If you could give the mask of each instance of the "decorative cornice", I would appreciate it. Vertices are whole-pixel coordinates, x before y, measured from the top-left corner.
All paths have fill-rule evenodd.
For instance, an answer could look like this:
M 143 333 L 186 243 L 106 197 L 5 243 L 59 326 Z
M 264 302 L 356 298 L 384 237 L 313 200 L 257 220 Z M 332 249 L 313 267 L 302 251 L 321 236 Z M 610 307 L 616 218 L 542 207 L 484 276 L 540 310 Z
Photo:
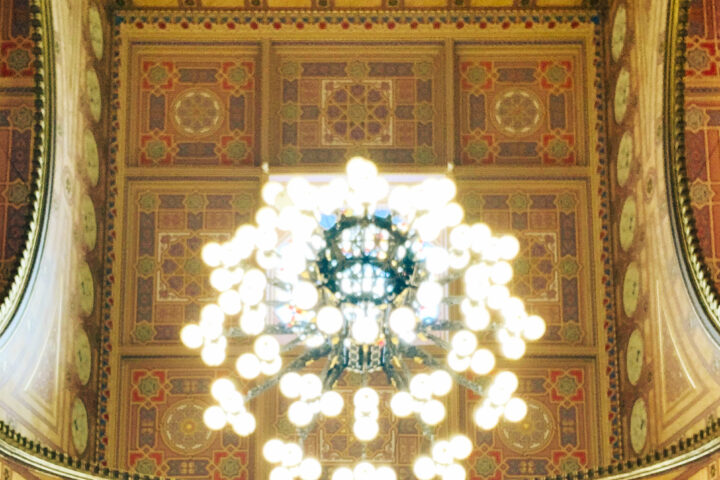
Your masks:
M 54 84 L 54 53 L 51 30 L 49 3 L 41 0 L 33 0 L 31 7 L 31 19 L 35 73 L 35 83 L 34 140 L 32 148 L 32 169 L 30 209 L 30 216 L 23 243 L 24 247 L 17 261 L 8 290 L 0 301 L 0 337 L 18 313 L 20 305 L 35 274 L 37 260 L 44 240 L 48 216 L 54 153 L 55 97 Z

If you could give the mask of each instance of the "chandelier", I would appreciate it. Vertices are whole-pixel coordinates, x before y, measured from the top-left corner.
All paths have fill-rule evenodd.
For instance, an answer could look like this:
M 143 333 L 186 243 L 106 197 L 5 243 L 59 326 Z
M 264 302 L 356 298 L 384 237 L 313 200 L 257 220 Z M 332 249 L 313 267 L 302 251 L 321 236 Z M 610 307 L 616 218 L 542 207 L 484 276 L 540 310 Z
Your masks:
M 483 398 L 472 415 L 478 428 L 490 430 L 503 418 L 514 423 L 523 419 L 528 409 L 524 401 L 514 395 L 519 380 L 511 371 L 496 369 L 496 353 L 508 359 L 522 358 L 527 340 L 537 340 L 546 332 L 543 318 L 527 314 L 522 300 L 511 296 L 507 285 L 514 274 L 510 262 L 519 252 L 519 242 L 511 235 L 493 236 L 487 224 L 463 224 L 464 210 L 454 201 L 456 186 L 448 177 L 429 177 L 416 185 L 397 184 L 392 187 L 371 161 L 356 156 L 346 165 L 346 175 L 319 186 L 297 176 L 284 183 L 269 181 L 262 188 L 263 207 L 255 214 L 255 224 L 241 225 L 230 241 L 206 243 L 202 251 L 203 261 L 213 269 L 208 282 L 219 292 L 216 302 L 202 307 L 198 324 L 185 324 L 180 337 L 187 347 L 201 350 L 201 358 L 209 367 L 224 364 L 229 341 L 236 342 L 247 350 L 235 359 L 237 378 L 217 378 L 210 388 L 216 404 L 205 409 L 204 422 L 212 431 L 230 427 L 239 435 L 248 436 L 255 430 L 256 420 L 246 405 L 275 384 L 290 402 L 287 416 L 303 440 L 319 417 L 336 417 L 344 409 L 344 397 L 332 388 L 346 371 L 357 372 L 364 382 L 352 395 L 353 433 L 360 442 L 369 442 L 379 434 L 380 396 L 367 382 L 369 374 L 382 371 L 396 391 L 388 405 L 396 417 L 416 415 L 431 443 L 430 454 L 417 457 L 412 470 L 419 479 L 464 480 L 466 472 L 459 462 L 471 454 L 473 445 L 463 434 L 436 440 L 433 428 L 445 419 L 446 409 L 441 399 L 456 383 Z M 274 466 L 269 480 L 318 480 L 323 466 L 314 457 L 305 457 L 301 443 L 272 439 L 263 446 L 263 456 Z M 363 459 L 352 468 L 335 468 L 331 480 L 394 480 L 398 477 L 390 466 L 377 466 Z M 307 365 L 325 358 L 321 373 L 308 372 Z M 422 363 L 426 370 L 413 374 L 409 365 Z M 294 358 L 283 364 L 283 355 Z

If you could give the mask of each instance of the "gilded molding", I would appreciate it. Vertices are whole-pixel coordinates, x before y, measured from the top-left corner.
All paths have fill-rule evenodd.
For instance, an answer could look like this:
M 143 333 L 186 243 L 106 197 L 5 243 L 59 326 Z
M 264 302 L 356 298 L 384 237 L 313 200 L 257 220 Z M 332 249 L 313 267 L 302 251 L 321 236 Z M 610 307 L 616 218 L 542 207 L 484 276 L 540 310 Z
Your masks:
M 694 301 L 701 311 L 700 316 L 715 339 L 720 342 L 720 295 L 712 279 L 712 274 L 704 259 L 700 245 L 691 204 L 689 183 L 687 178 L 685 149 L 684 90 L 685 61 L 689 0 L 672 0 L 668 20 L 664 97 L 664 136 L 666 161 L 665 162 L 669 206 L 673 217 L 674 239 L 677 252 L 685 264 L 683 275 L 687 284 L 694 292 Z
M 33 0 L 31 4 L 31 25 L 33 29 L 32 38 L 34 42 L 35 66 L 35 103 L 34 122 L 35 136 L 32 148 L 33 176 L 33 183 L 30 220 L 25 235 L 24 247 L 6 294 L 0 301 L 0 337 L 17 314 L 21 303 L 35 273 L 35 268 L 44 238 L 47 224 L 54 154 L 55 95 L 54 86 L 54 52 L 53 48 L 49 1 L 41 0 Z

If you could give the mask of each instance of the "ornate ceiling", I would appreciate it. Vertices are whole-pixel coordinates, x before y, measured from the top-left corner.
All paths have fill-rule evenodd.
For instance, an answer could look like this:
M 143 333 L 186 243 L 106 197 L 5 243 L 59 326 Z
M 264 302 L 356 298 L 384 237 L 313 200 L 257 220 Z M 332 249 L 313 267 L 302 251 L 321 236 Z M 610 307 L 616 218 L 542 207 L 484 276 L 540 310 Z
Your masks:
M 590 11 L 477 15 L 473 11 L 434 13 L 273 13 L 173 14 L 148 11 L 118 11 L 113 32 L 109 177 L 103 296 L 99 306 L 104 321 L 97 452 L 99 460 L 144 473 L 194 478 L 251 478 L 268 474 L 256 446 L 274 434 L 291 436 L 282 399 L 273 390 L 250 406 L 259 418 L 258 432 L 247 441 L 229 433 L 208 433 L 200 421 L 210 382 L 222 373 L 201 366 L 198 358 L 179 344 L 178 333 L 183 323 L 196 320 L 200 306 L 213 295 L 198 253 L 204 241 L 223 237 L 252 216 L 263 171 L 258 166 L 267 160 L 271 173 L 339 171 L 346 158 L 359 152 L 377 161 L 382 172 L 436 172 L 451 163 L 468 221 L 486 221 L 494 230 L 514 232 L 522 242 L 512 289 L 548 322 L 548 334 L 514 367 L 530 407 L 528 420 L 517 425 L 504 424 L 490 434 L 476 431 L 468 415 L 477 399 L 457 391 L 448 401 L 449 429 L 469 432 L 476 446 L 467 464 L 469 476 L 516 478 L 564 473 L 610 461 L 621 456 L 612 276 L 610 270 L 608 197 L 604 129 L 601 36 L 598 15 Z M 385 411 L 381 421 L 389 435 L 371 444 L 370 457 L 396 465 L 405 479 L 415 452 L 426 446 L 416 423 L 395 418 Z M 348 431 L 349 417 L 322 423 L 307 444 L 329 466 L 351 463 L 361 450 Z

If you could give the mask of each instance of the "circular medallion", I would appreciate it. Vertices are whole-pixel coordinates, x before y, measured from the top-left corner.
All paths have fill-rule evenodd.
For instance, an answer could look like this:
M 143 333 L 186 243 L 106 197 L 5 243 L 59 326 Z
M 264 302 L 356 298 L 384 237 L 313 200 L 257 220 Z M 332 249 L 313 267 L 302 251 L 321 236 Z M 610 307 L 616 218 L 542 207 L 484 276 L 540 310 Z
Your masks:
M 71 435 L 73 446 L 78 454 L 82 454 L 86 450 L 88 439 L 88 419 L 86 407 L 80 398 L 75 398 L 73 404 L 71 412 Z
M 618 124 L 622 123 L 626 113 L 628 104 L 630 89 L 630 74 L 627 69 L 623 68 L 619 74 L 616 81 L 614 97 L 614 116 L 615 120 Z
M 630 419 L 630 437 L 632 449 L 638 454 L 642 451 L 645 445 L 647 437 L 648 418 L 646 405 L 643 399 L 639 398 L 635 402 L 632 408 Z
M 92 353 L 88 337 L 85 331 L 80 327 L 76 332 L 73 344 L 74 354 L 74 362 L 79 380 L 82 385 L 86 385 L 90 378 L 92 363 Z
M 88 9 L 88 27 L 91 47 L 97 59 L 101 59 L 103 55 L 104 38 L 103 37 L 103 26 L 99 11 L 95 5 L 92 3 Z
M 612 58 L 615 62 L 618 60 L 622 51 L 625 42 L 627 27 L 627 14 L 625 6 L 621 5 L 616 9 L 615 16 L 613 23 L 611 38 L 611 50 Z
M 97 144 L 93 133 L 87 128 L 84 133 L 84 151 L 85 167 L 89 182 L 93 187 L 98 184 L 99 176 L 99 157 Z
M 190 399 L 177 402 L 166 411 L 161 422 L 161 432 L 164 440 L 168 447 L 178 453 L 189 455 L 197 453 L 209 447 L 212 440 L 212 432 L 203 424 L 203 416 L 206 406 L 195 401 Z
M 92 117 L 95 122 L 99 121 L 101 116 L 102 100 L 99 80 L 97 74 L 93 68 L 89 68 L 86 73 L 86 93 L 89 109 Z
M 499 96 L 496 100 L 494 106 L 494 118 L 499 127 L 506 133 L 513 135 L 524 135 L 532 132 L 539 126 L 542 113 L 542 109 L 541 104 L 537 96 L 530 92 L 525 90 L 511 90 Z
M 627 252 L 633 241 L 637 222 L 636 215 L 636 202 L 633 196 L 629 196 L 626 200 L 622 208 L 619 228 L 620 232 L 620 244 L 623 250 Z
M 182 92 L 173 102 L 171 108 L 171 117 L 177 128 L 187 135 L 196 136 L 202 136 L 207 135 L 215 131 L 220 125 L 222 121 L 222 106 L 219 98 L 213 92 L 203 89 L 195 89 Z
M 86 261 L 82 261 L 78 267 L 78 276 L 79 294 L 79 304 L 81 313 L 85 316 L 91 315 L 94 304 L 94 286 L 92 273 Z
M 640 273 L 637 264 L 633 261 L 628 265 L 623 282 L 623 308 L 626 316 L 631 317 L 636 311 L 638 302 L 640 287 Z
M 92 250 L 96 247 L 97 231 L 97 226 L 94 205 L 91 198 L 87 194 L 83 194 L 80 203 L 80 210 L 82 229 L 82 235 L 83 243 L 88 250 Z
M 633 138 L 629 132 L 625 132 L 622 137 L 618 146 L 616 161 L 617 182 L 619 186 L 624 186 L 628 179 L 633 158 Z
M 521 453 L 530 454 L 541 450 L 547 446 L 552 438 L 554 426 L 551 414 L 545 406 L 538 402 L 533 400 L 526 400 L 527 404 L 527 413 L 524 419 L 518 422 L 510 422 L 505 420 L 501 420 L 498 429 L 499 436 L 503 443 L 513 450 Z
M 644 345 L 643 338 L 640 332 L 636 328 L 631 334 L 628 341 L 626 356 L 626 368 L 629 382 L 633 385 L 636 385 L 640 377 L 643 365 Z

